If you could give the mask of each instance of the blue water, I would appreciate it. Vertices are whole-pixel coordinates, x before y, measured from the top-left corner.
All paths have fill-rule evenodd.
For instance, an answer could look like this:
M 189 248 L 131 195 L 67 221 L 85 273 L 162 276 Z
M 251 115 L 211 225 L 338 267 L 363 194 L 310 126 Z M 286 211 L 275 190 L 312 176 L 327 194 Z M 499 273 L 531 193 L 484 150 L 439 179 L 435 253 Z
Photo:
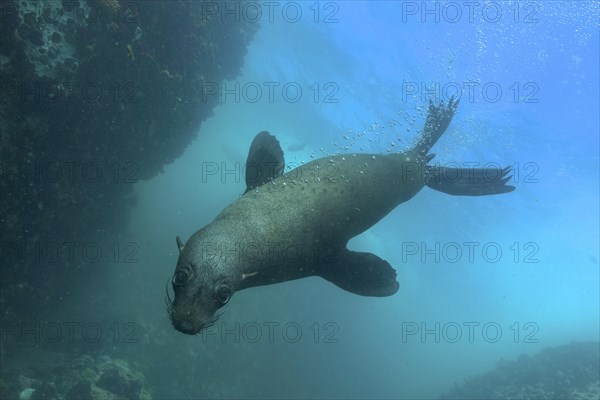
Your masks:
M 186 239 L 245 191 L 241 174 L 203 175 L 203 165 L 243 165 L 252 137 L 264 129 L 279 137 L 290 167 L 333 153 L 400 151 L 413 143 L 423 125 L 429 99 L 446 100 L 456 87 L 463 87 L 460 106 L 446 134 L 433 150 L 439 163 L 475 162 L 514 166 L 514 193 L 476 198 L 450 196 L 427 188 L 349 244 L 351 248 L 377 254 L 397 269 L 400 291 L 390 298 L 365 298 L 347 293 L 316 277 L 236 293 L 220 320 L 228 326 L 262 327 L 263 336 L 254 344 L 248 330 L 237 344 L 233 335 L 185 336 L 171 329 L 165 315 L 150 314 L 179 344 L 170 351 L 184 363 L 195 362 L 194 375 L 225 397 L 433 398 L 450 389 L 454 383 L 493 367 L 500 358 L 510 359 L 545 347 L 599 338 L 599 59 L 598 2 L 500 2 L 483 14 L 481 4 L 470 21 L 463 3 L 438 3 L 440 19 L 433 14 L 420 15 L 424 2 L 356 2 L 318 3 L 319 15 L 315 23 L 314 3 L 298 3 L 303 14 L 298 23 L 287 22 L 277 11 L 271 23 L 263 16 L 261 29 L 248 49 L 241 75 L 221 88 L 230 90 L 212 117 L 202 125 L 196 141 L 158 177 L 138 185 L 141 200 L 131 222 L 130 237 L 144 239 L 144 296 L 157 292 L 152 308 L 162 310 L 162 286 L 173 271 L 177 255 L 175 235 Z M 296 343 L 280 334 L 286 322 L 300 325 L 303 335 Z M 267 340 L 267 322 L 278 322 L 273 342 Z M 461 18 L 452 12 L 460 4 Z M 276 88 L 270 100 L 268 86 Z

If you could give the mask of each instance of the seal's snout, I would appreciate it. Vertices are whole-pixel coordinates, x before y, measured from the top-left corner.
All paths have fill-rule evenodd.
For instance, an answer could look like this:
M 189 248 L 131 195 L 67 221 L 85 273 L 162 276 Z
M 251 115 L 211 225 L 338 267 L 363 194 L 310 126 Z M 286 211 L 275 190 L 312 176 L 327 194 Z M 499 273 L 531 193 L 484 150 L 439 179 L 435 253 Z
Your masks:
M 171 300 L 167 290 L 167 309 L 171 323 L 176 330 L 185 334 L 193 335 L 197 334 L 211 326 L 216 322 L 220 315 L 219 313 L 216 313 L 215 302 L 210 298 L 208 302 L 201 297 L 187 297 L 181 294 L 179 296 L 175 295 L 175 299 Z
M 183 333 L 193 335 L 201 331 L 202 327 L 202 323 L 196 323 L 195 320 L 198 319 L 187 307 L 187 311 L 180 306 L 181 301 L 174 301 L 169 292 L 168 281 L 165 289 L 166 293 L 165 300 L 169 317 L 175 329 Z
M 184 331 L 191 331 L 193 330 L 193 326 L 190 322 L 186 321 L 182 321 L 178 324 L 180 329 Z
M 171 314 L 171 320 L 173 325 L 176 330 L 185 334 L 193 335 L 197 334 L 213 325 L 217 320 L 219 318 L 220 314 L 213 316 L 209 318 L 204 318 L 200 316 L 191 314 L 184 316 L 177 313 Z
M 181 332 L 186 334 L 190 334 L 192 335 L 197 333 L 198 331 L 197 330 L 191 322 L 185 320 L 181 320 L 179 321 L 173 321 L 173 324 L 176 329 Z
M 202 329 L 203 325 L 199 319 L 195 316 L 188 312 L 180 312 L 174 311 L 170 316 L 173 327 L 177 330 L 185 334 L 193 335 L 199 333 Z
M 165 298 L 168 314 L 173 327 L 184 334 L 195 335 L 210 327 L 216 322 L 220 315 L 217 311 L 227 303 L 234 292 L 226 274 L 219 272 L 214 260 L 210 262 L 195 257 L 193 250 L 197 248 L 203 248 L 201 231 L 189 240 L 187 245 L 183 245 L 178 236 L 176 239 L 180 252 L 175 272 L 166 283 L 165 292 Z M 190 247 L 190 243 L 197 243 Z

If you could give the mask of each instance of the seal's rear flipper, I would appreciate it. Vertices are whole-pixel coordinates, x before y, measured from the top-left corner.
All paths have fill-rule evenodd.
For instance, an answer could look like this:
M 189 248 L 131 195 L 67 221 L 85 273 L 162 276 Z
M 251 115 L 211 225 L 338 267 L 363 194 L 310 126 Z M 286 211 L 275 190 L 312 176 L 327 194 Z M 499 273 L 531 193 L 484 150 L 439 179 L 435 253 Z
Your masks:
M 454 97 L 451 97 L 446 107 L 443 101 L 436 107 L 430 99 L 430 101 L 425 124 L 421 138 L 415 148 L 415 151 L 422 156 L 426 156 L 429 151 L 447 129 L 451 122 L 457 108 L 460 100 L 454 101 Z
M 498 168 L 451 168 L 431 166 L 426 166 L 426 185 L 431 188 L 448 194 L 455 195 L 475 196 L 499 194 L 513 191 L 516 187 L 505 184 L 512 178 L 510 166 L 502 169 Z
M 246 164 L 246 189 L 245 193 L 274 179 L 282 174 L 285 165 L 283 152 L 277 139 L 266 131 L 262 131 L 254 138 L 250 148 Z
M 343 289 L 352 293 L 364 296 L 384 297 L 392 295 L 397 292 L 399 288 L 399 284 L 396 280 L 396 272 L 387 261 L 383 260 L 372 253 L 355 252 L 347 250 L 332 263 L 325 262 L 320 265 L 318 275 Z

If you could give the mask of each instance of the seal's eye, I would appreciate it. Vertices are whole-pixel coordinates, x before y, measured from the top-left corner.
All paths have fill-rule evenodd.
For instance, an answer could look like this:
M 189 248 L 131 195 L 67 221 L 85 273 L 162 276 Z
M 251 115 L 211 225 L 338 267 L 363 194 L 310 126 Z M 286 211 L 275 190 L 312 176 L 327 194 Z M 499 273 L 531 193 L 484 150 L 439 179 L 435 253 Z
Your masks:
M 221 305 L 225 305 L 229 300 L 232 294 L 231 289 L 228 285 L 222 284 L 217 288 L 216 293 L 216 299 Z
M 181 286 L 185 284 L 189 279 L 189 274 L 187 270 L 179 270 L 181 271 L 177 271 L 173 277 L 172 282 L 173 286 Z

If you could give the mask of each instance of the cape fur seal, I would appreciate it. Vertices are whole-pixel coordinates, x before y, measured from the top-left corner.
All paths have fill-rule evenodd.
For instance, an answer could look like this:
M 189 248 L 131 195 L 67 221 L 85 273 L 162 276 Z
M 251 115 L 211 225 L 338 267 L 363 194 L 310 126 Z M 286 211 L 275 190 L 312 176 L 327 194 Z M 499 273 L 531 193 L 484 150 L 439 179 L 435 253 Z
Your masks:
M 175 272 L 171 280 L 174 296 L 172 300 L 167 288 L 167 308 L 173 326 L 185 334 L 195 334 L 213 324 L 218 318 L 216 311 L 228 303 L 235 292 L 246 288 L 277 283 L 317 275 L 352 293 L 365 296 L 390 296 L 399 289 L 395 271 L 388 262 L 371 253 L 349 251 L 346 247 L 347 242 L 376 223 L 398 205 L 412 198 L 425 186 L 454 195 L 478 196 L 510 192 L 515 188 L 505 184 L 511 178 L 509 169 L 446 168 L 427 164 L 435 156 L 428 152 L 449 126 L 459 101 L 450 100 L 447 105 L 435 106 L 430 103 L 423 133 L 417 145 L 408 152 L 393 154 L 349 154 L 326 157 L 313 161 L 284 174 L 284 157 L 278 141 L 267 132 L 258 133 L 251 144 L 246 167 L 246 192 L 218 215 L 215 220 L 195 233 L 185 244 L 177 236 L 177 242 L 180 252 Z

